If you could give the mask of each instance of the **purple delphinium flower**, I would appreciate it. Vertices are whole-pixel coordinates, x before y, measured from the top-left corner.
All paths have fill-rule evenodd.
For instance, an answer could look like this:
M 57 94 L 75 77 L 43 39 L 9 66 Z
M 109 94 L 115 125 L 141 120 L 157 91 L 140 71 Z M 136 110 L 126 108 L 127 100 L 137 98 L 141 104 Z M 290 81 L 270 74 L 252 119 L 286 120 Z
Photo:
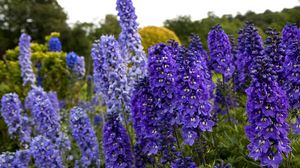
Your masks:
M 177 159 L 174 160 L 171 165 L 171 168 L 198 168 L 198 166 L 193 162 L 191 157 L 182 157 L 180 154 L 177 158 Z
M 285 76 L 284 88 L 287 94 L 289 101 L 291 110 L 292 109 L 300 109 L 300 38 L 297 40 L 292 41 L 290 45 L 286 48 L 286 55 L 284 64 Z
M 204 76 L 206 80 L 205 81 L 210 94 L 210 98 L 208 99 L 212 99 L 214 96 L 214 88 L 215 86 L 212 80 L 212 75 L 211 71 L 208 66 L 208 55 L 206 51 L 204 50 L 199 36 L 197 35 L 192 35 L 191 37 L 191 41 L 189 45 L 189 49 L 192 51 L 194 51 L 197 56 L 198 63 L 201 64 L 202 70 L 203 72 L 204 70 Z
M 30 142 L 31 138 L 31 130 L 30 123 L 28 120 L 27 115 L 23 112 L 22 105 L 17 94 L 13 93 L 8 93 L 3 96 L 1 100 L 1 113 L 4 119 L 4 120 L 8 127 L 8 131 L 10 135 L 14 136 L 18 136 L 19 140 L 23 143 L 27 143 Z
M 160 136 L 158 142 L 158 150 L 162 151 L 162 155 L 161 162 L 164 163 L 172 161 L 172 157 L 171 159 L 170 156 L 173 151 L 175 139 L 173 135 L 174 130 L 173 126 L 175 126 L 176 120 L 176 114 L 174 109 L 175 101 L 175 95 L 174 91 L 175 85 L 176 61 L 174 59 L 178 51 L 178 45 L 176 42 L 172 42 L 167 45 L 162 43 L 152 46 L 149 50 L 148 64 L 149 80 L 150 88 L 151 92 L 155 98 L 155 110 L 157 114 L 156 123 L 156 128 L 151 131 L 157 132 L 156 136 Z M 152 152 L 156 152 L 155 150 Z
M 67 54 L 66 59 L 66 64 L 68 68 L 69 69 L 73 69 L 77 63 L 78 59 L 78 55 L 74 52 L 71 52 Z
M 298 31 L 299 33 L 299 31 L 296 25 L 297 24 L 286 24 L 283 29 L 282 32 L 282 43 L 284 47 L 284 49 L 287 49 L 289 46 L 290 45 L 299 38 L 300 38 Z
M 228 35 L 226 34 L 220 25 L 216 25 L 218 26 L 213 27 L 209 33 L 208 36 L 208 47 L 210 51 L 210 58 L 211 56 L 210 64 L 214 70 L 214 71 L 223 75 L 226 82 L 227 81 L 231 78 L 231 77 L 234 72 L 233 59 L 233 57 L 231 53 L 232 48 L 230 42 Z
M 53 107 L 56 111 L 58 114 L 60 110 L 58 96 L 57 98 L 57 93 L 54 91 L 49 91 L 47 94 L 50 101 Z
M 46 92 L 40 87 L 34 87 L 28 94 L 28 100 L 31 112 L 32 112 L 32 116 L 35 127 L 35 128 L 39 133 L 39 134 L 43 135 L 53 141 L 55 141 L 57 137 L 59 134 L 60 129 L 60 125 L 59 121 L 60 119 L 59 115 L 54 108 Z
M 285 51 L 283 46 L 281 37 L 280 37 L 278 32 L 276 32 L 276 30 L 269 28 L 266 33 L 267 33 L 268 36 L 265 42 L 265 54 L 266 54 L 271 58 L 272 62 L 273 72 L 275 76 L 274 76 L 277 80 L 278 83 L 281 87 L 284 83 L 284 70 L 283 66 L 285 55 Z
M 34 162 L 37 167 L 49 167 L 64 168 L 64 167 L 60 151 L 57 148 L 50 140 L 43 136 L 36 136 L 32 141 L 30 147 L 31 152 L 34 159 Z
M 200 60 L 196 59 L 198 58 L 197 52 L 195 52 L 191 49 L 186 49 L 182 48 L 180 52 L 176 57 L 177 65 L 177 71 L 175 80 L 176 84 L 177 105 L 178 117 L 179 122 L 182 126 L 182 132 L 185 144 L 194 145 L 195 139 L 199 137 L 200 132 L 208 131 L 212 131 L 214 124 L 211 113 L 211 103 L 209 102 L 210 94 L 205 81 L 205 71 L 202 66 Z
M 120 167 L 125 168 L 129 168 L 133 167 L 133 159 L 130 145 L 131 146 L 128 134 L 127 133 L 120 120 L 118 113 L 107 113 L 106 120 L 103 131 L 103 144 L 105 159 L 105 164 L 106 168 Z
M 37 82 L 37 86 L 41 86 L 42 88 L 43 78 L 41 75 L 41 69 L 42 65 L 40 61 L 38 61 L 35 66 L 37 71 L 37 80 L 36 78 Z
M 84 76 L 85 72 L 85 66 L 84 57 L 82 56 L 78 56 L 75 52 L 71 52 L 67 54 L 66 59 L 66 63 L 67 67 L 71 72 L 77 76 L 81 77 Z
M 138 23 L 136 22 L 137 18 L 136 14 L 135 13 L 135 9 L 133 5 L 132 0 L 117 0 L 117 7 L 118 15 L 120 19 L 121 33 L 119 37 L 120 44 L 122 52 L 125 57 L 125 61 L 130 64 L 132 65 L 129 69 L 128 75 L 129 85 L 132 88 L 135 82 L 135 81 L 145 76 L 146 72 L 146 56 L 143 50 L 143 47 L 141 41 L 141 37 L 138 31 Z
M 231 164 L 230 163 L 224 164 L 226 163 L 222 162 L 221 163 L 214 166 L 213 168 L 231 168 Z
M 295 123 L 292 123 L 291 125 L 293 129 L 293 133 L 296 134 L 300 135 L 300 116 L 298 116 Z
M 285 93 L 278 84 L 274 75 L 272 67 L 272 60 L 269 55 L 265 54 L 262 52 L 257 52 L 253 58 L 251 74 L 252 80 L 250 87 L 246 91 L 248 99 L 247 102 L 247 112 L 249 125 L 245 129 L 246 134 L 251 143 L 248 146 L 249 156 L 255 160 L 261 160 L 261 166 L 273 167 L 277 168 L 283 159 L 282 154 L 287 154 L 291 151 L 290 142 L 287 135 L 289 127 L 286 120 L 288 116 L 288 100 Z
M 264 50 L 263 45 L 262 39 L 258 32 L 258 31 L 251 22 L 247 22 L 242 30 L 240 31 L 238 39 L 238 48 L 237 59 L 236 63 L 238 75 L 238 81 L 234 82 L 239 84 L 237 86 L 236 84 L 236 89 L 241 90 L 243 91 L 245 86 L 249 85 L 249 84 L 251 80 L 250 76 L 250 72 L 252 68 L 253 58 L 257 56 L 258 55 L 263 55 Z
M 23 85 L 29 84 L 31 85 L 35 85 L 36 80 L 35 75 L 33 72 L 31 58 L 31 52 L 30 43 L 31 37 L 28 35 L 24 33 L 23 33 L 20 38 L 19 41 L 19 58 L 18 56 L 20 66 L 21 68 L 21 74 L 23 81 Z
M 15 152 L 6 152 L 1 154 L 0 157 L 0 167 L 3 168 L 12 168 L 10 167 L 17 168 L 28 168 L 31 156 L 30 150 L 18 150 L 18 151 L 14 153 Z
M 85 111 L 81 108 L 79 107 L 75 107 L 71 109 L 70 114 L 70 126 L 72 130 L 72 134 L 78 145 L 81 151 L 81 166 L 86 167 L 87 167 L 94 163 L 96 167 L 100 167 L 99 150 L 99 146 L 98 144 L 96 135 L 89 118 Z
M 48 43 L 48 50 L 52 52 L 61 52 L 62 50 L 62 46 L 60 41 L 58 37 L 51 37 Z

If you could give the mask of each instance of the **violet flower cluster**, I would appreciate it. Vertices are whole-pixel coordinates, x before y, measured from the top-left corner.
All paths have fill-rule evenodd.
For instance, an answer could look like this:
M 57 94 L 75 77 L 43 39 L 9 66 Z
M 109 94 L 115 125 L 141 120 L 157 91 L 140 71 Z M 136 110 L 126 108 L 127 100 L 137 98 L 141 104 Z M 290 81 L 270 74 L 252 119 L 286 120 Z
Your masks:
M 285 50 L 288 49 L 289 44 L 290 45 L 299 38 L 300 38 L 300 34 L 297 26 L 295 25 L 297 24 L 286 24 L 283 29 L 282 32 L 282 43 L 284 47 Z
M 13 93 L 8 93 L 3 96 L 1 100 L 1 113 L 4 119 L 4 120 L 8 127 L 8 131 L 10 135 L 14 136 L 18 136 L 19 140 L 23 143 L 29 143 L 31 139 L 31 129 L 29 120 L 26 114 L 23 112 L 22 105 L 17 94 Z
M 30 161 L 31 157 L 31 151 L 27 149 L 28 150 L 19 150 L 16 152 L 5 152 L 0 155 L 0 167 L 3 168 L 12 168 L 10 167 L 17 168 L 28 168 L 29 166 Z
M 136 14 L 135 13 L 135 9 L 133 5 L 132 0 L 117 0 L 117 7 L 118 15 L 120 19 L 121 33 L 119 37 L 120 45 L 122 47 L 121 52 L 122 50 L 122 55 L 125 55 L 125 61 L 131 65 L 130 69 L 129 67 L 128 78 L 130 87 L 133 87 L 135 81 L 145 76 L 146 72 L 146 56 L 143 50 L 143 47 L 141 41 L 141 37 L 139 33 L 138 32 L 138 23 L 136 22 L 137 18 Z
M 222 74 L 224 76 L 224 80 L 227 81 L 230 79 L 234 72 L 235 68 L 233 65 L 233 57 L 231 53 L 232 47 L 228 36 L 219 24 L 211 29 L 208 35 L 208 47 L 210 51 L 211 61 L 210 59 L 210 64 L 213 69 L 218 73 Z
M 62 45 L 58 37 L 51 37 L 48 43 L 48 50 L 52 52 L 61 52 L 62 50 Z
M 20 66 L 21 68 L 21 74 L 23 81 L 23 85 L 29 84 L 31 85 L 35 85 L 36 80 L 35 75 L 33 72 L 31 58 L 31 52 L 30 43 L 31 37 L 28 35 L 24 33 L 20 36 L 19 43 L 19 58 L 18 56 Z
M 176 59 L 178 65 L 177 69 L 176 80 L 177 109 L 178 113 L 178 117 L 179 122 L 182 126 L 182 132 L 185 144 L 193 145 L 200 132 L 208 131 L 212 131 L 212 127 L 214 126 L 214 121 L 212 120 L 211 109 L 211 103 L 209 102 L 210 94 L 205 81 L 205 71 L 202 65 L 201 59 L 198 59 L 198 53 L 193 50 L 193 48 L 186 49 L 182 48 L 180 53 L 177 54 Z
M 60 119 L 59 115 L 55 109 L 54 108 L 46 92 L 40 87 L 35 87 L 28 93 L 28 97 L 27 99 L 30 109 L 32 113 L 33 123 L 34 121 L 35 128 L 38 132 L 40 134 L 44 136 L 53 141 L 55 141 L 59 134 L 60 130 L 60 125 L 59 121 Z
M 46 168 L 50 167 L 60 168 L 64 168 L 64 167 L 60 151 L 56 148 L 58 147 L 52 143 L 51 140 L 41 135 L 34 138 L 31 143 L 30 148 L 32 155 L 33 159 L 34 157 L 34 162 L 36 166 L 42 168 L 42 167 Z
M 214 89 L 215 85 L 212 80 L 212 74 L 210 69 L 208 65 L 208 55 L 206 51 L 204 49 L 202 45 L 200 37 L 197 35 L 192 35 L 191 37 L 191 41 L 189 45 L 189 49 L 195 52 L 196 56 L 197 56 L 197 60 L 201 63 L 201 67 L 202 71 L 204 71 L 205 82 L 208 90 L 210 94 L 210 98 L 208 99 L 212 99 L 214 96 Z
M 284 69 L 283 65 L 285 57 L 285 52 L 281 37 L 280 37 L 279 33 L 274 30 L 269 28 L 266 33 L 267 33 L 268 36 L 265 42 L 265 54 L 269 56 L 271 58 L 272 62 L 271 61 L 272 69 L 273 69 L 272 74 L 274 74 L 274 78 L 276 78 L 279 85 L 283 87 L 285 75 L 284 74 Z
M 172 162 L 171 167 L 172 168 L 198 168 L 198 166 L 193 162 L 191 157 L 184 157 L 180 156 Z
M 290 42 L 286 49 L 286 55 L 284 65 L 283 65 L 285 70 L 284 75 L 285 73 L 285 80 L 284 87 L 288 97 L 291 109 L 300 109 L 300 35 L 298 38 Z
M 50 101 L 53 107 L 56 111 L 58 114 L 60 110 L 59 100 L 57 96 L 57 93 L 54 91 L 49 91 L 47 94 Z
M 93 164 L 94 162 L 94 166 L 99 167 L 100 167 L 99 150 L 99 146 L 97 140 L 96 134 L 93 128 L 89 118 L 85 111 L 81 108 L 79 107 L 75 107 L 71 109 L 70 114 L 70 125 L 72 132 L 72 134 L 78 145 L 81 151 L 81 162 L 80 162 L 82 167 L 87 167 Z
M 130 146 L 131 146 L 128 134 L 127 134 L 126 130 L 123 126 L 117 113 L 108 113 L 106 117 L 106 122 L 104 126 L 103 135 L 103 143 L 105 158 L 105 166 L 108 168 L 120 167 L 125 168 L 129 168 L 133 167 L 133 159 L 131 150 Z
M 78 56 L 75 52 L 71 52 L 67 54 L 66 59 L 67 68 L 75 75 L 79 77 L 83 77 L 85 74 L 85 66 L 84 57 L 82 56 Z

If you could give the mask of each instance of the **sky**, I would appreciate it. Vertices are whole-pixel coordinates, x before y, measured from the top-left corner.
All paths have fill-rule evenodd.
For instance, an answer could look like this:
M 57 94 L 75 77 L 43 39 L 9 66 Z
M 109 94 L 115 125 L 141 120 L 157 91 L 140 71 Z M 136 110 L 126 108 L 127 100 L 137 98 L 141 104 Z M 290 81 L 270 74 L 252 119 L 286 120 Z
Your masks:
M 285 8 L 291 8 L 295 6 L 300 5 L 299 0 L 132 0 L 136 9 L 136 13 L 138 17 L 138 21 L 141 26 L 147 26 L 151 25 L 156 26 L 162 26 L 164 21 L 168 19 L 172 19 L 178 16 L 187 15 L 191 16 L 192 20 L 198 20 L 207 17 L 208 12 L 211 11 L 217 16 L 221 16 L 225 14 L 231 14 L 234 16 L 239 13 L 244 14 L 250 10 L 257 13 L 261 13 L 268 9 L 272 11 L 280 11 Z M 68 15 L 68 23 L 72 24 L 78 21 L 83 22 L 90 22 L 97 23 L 105 18 L 105 14 L 117 14 L 116 8 L 115 4 L 116 0 L 58 0 L 58 2 L 64 9 L 64 10 Z

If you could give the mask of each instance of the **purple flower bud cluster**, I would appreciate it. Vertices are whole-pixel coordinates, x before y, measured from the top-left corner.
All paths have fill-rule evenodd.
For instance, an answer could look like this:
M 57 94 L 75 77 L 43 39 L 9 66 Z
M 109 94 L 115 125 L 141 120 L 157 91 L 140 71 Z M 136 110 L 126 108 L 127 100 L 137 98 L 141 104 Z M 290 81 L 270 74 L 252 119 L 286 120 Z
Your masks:
M 64 168 L 64 167 L 60 151 L 57 148 L 51 141 L 51 140 L 43 136 L 36 136 L 32 141 L 30 147 L 31 152 L 34 159 L 34 162 L 37 167 L 52 168 L 52 167 L 59 168 Z
M 96 135 L 89 118 L 85 111 L 81 108 L 79 107 L 75 107 L 71 109 L 70 114 L 70 126 L 72 130 L 72 134 L 78 145 L 81 151 L 81 166 L 86 167 L 90 166 L 93 162 L 94 163 L 96 167 L 100 167 L 99 150 L 99 146 L 98 144 Z
M 202 81 L 206 81 L 205 75 L 205 71 L 202 66 L 201 59 L 198 59 L 197 51 L 195 52 L 192 48 L 188 49 L 182 48 L 180 52 L 176 57 L 177 65 L 177 72 L 175 80 L 176 84 L 177 105 L 176 105 L 178 113 L 178 121 L 182 126 L 182 131 L 185 144 L 193 145 L 200 132 L 208 131 L 212 131 L 212 127 L 214 126 L 214 121 L 212 120 L 211 109 L 211 103 L 209 102 L 210 94 L 207 88 L 207 83 Z
M 249 156 L 255 160 L 260 160 L 262 166 L 277 168 L 283 159 L 283 154 L 287 155 L 291 150 L 290 145 L 290 141 L 288 138 L 288 132 L 289 126 L 286 120 L 288 116 L 288 101 L 286 96 L 284 92 L 278 85 L 275 81 L 265 82 L 261 82 L 253 82 L 252 84 L 246 91 L 248 98 L 247 105 L 247 109 L 248 119 L 249 125 L 245 127 L 246 134 L 250 141 L 250 143 L 248 146 Z
M 143 77 L 146 73 L 146 56 L 143 50 L 143 47 L 141 41 L 141 37 L 139 33 L 138 32 L 138 23 L 136 22 L 137 18 L 136 14 L 135 13 L 135 9 L 133 5 L 132 0 L 117 0 L 117 7 L 118 15 L 120 19 L 121 33 L 119 37 L 120 45 L 122 48 L 122 53 L 126 55 L 125 61 L 132 65 L 129 69 L 128 77 L 129 83 L 129 84 L 132 88 L 136 80 Z
M 226 34 L 220 25 L 216 25 L 218 26 L 213 27 L 209 33 L 208 36 L 208 47 L 210 51 L 210 54 L 211 58 L 210 63 L 212 67 L 216 72 L 221 74 L 225 77 L 225 81 L 228 81 L 231 77 L 234 72 L 235 68 L 233 64 L 233 57 L 231 53 L 232 48 L 230 42 L 228 35 Z
M 106 122 L 104 126 L 103 135 L 103 143 L 105 158 L 105 164 L 106 168 L 114 168 L 116 167 L 129 168 L 133 167 L 133 159 L 131 150 L 129 137 L 126 131 L 126 130 L 121 123 L 119 116 L 117 113 L 108 113 L 106 117 Z
M 20 141 L 23 143 L 29 143 L 31 140 L 31 130 L 30 123 L 29 123 L 27 115 L 23 113 L 22 105 L 17 94 L 13 93 L 8 93 L 3 96 L 1 100 L 1 113 L 4 119 L 4 120 L 8 127 L 8 131 L 10 135 L 14 136 L 18 136 Z
M 285 71 L 285 79 L 284 88 L 287 94 L 289 101 L 291 109 L 300 109 L 300 37 L 296 40 L 294 40 L 290 42 L 286 49 L 286 55 L 284 65 L 283 64 Z
M 268 36 L 265 42 L 265 54 L 272 60 L 271 63 L 272 69 L 272 74 L 274 74 L 274 78 L 276 78 L 279 85 L 282 86 L 284 83 L 284 79 L 285 75 L 284 74 L 284 70 L 283 65 L 285 57 L 285 52 L 281 37 L 280 37 L 279 33 L 274 30 L 269 28 L 266 33 Z
M 212 99 L 214 96 L 214 88 L 215 86 L 212 80 L 212 74 L 210 69 L 208 66 L 208 55 L 206 51 L 204 50 L 199 36 L 197 35 L 192 35 L 191 37 L 191 41 L 189 45 L 189 49 L 195 52 L 196 56 L 197 56 L 197 60 L 200 60 L 201 66 L 202 71 L 204 71 L 205 82 L 210 94 L 210 98 L 208 99 Z
M 251 69 L 254 69 L 250 66 L 252 66 L 253 58 L 257 56 L 258 55 L 262 56 L 264 51 L 262 39 L 259 34 L 258 31 L 251 22 L 247 22 L 242 30 L 240 30 L 238 40 L 238 48 L 236 64 L 238 75 L 237 80 L 235 80 L 235 89 L 240 90 L 244 90 L 244 87 L 248 85 L 251 81 L 250 74 Z
M 28 98 L 27 98 L 30 105 L 29 104 L 32 113 L 33 123 L 34 121 L 35 128 L 38 132 L 40 134 L 48 138 L 53 141 L 55 141 L 59 134 L 60 130 L 60 125 L 59 121 L 60 119 L 59 115 L 55 109 L 54 108 L 46 92 L 40 87 L 33 87 L 31 91 L 28 94 Z
M 36 80 L 35 75 L 33 72 L 31 58 L 31 52 L 30 43 L 31 37 L 28 35 L 24 33 L 20 36 L 19 43 L 19 58 L 18 56 L 20 66 L 21 68 L 21 74 L 23 81 L 23 85 L 29 84 L 31 85 L 35 85 Z
M 82 77 L 85 75 L 85 66 L 84 57 L 82 56 L 78 56 L 75 52 L 71 52 L 67 54 L 66 59 L 67 68 L 73 73 L 77 76 Z
M 58 37 L 51 37 L 48 43 L 48 50 L 52 52 L 61 52 L 62 50 L 62 45 Z
M 30 150 L 18 150 L 18 151 L 14 153 L 15 152 L 6 152 L 1 154 L 0 157 L 0 167 L 3 168 L 12 168 L 10 167 L 17 168 L 28 168 L 30 161 L 31 157 L 31 153 Z

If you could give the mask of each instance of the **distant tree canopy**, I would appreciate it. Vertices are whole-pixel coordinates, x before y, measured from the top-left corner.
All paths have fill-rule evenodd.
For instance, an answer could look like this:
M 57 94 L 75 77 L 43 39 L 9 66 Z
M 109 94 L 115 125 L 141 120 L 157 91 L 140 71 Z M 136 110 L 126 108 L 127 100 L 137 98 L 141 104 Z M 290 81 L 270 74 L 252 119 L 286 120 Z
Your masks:
M 199 35 L 203 41 L 207 41 L 207 35 L 212 26 L 219 24 L 223 27 L 226 33 L 230 34 L 236 37 L 238 31 L 243 25 L 245 21 L 252 21 L 262 33 L 268 27 L 272 27 L 280 31 L 287 22 L 293 23 L 300 24 L 300 6 L 290 9 L 285 9 L 280 12 L 271 12 L 270 10 L 266 10 L 264 13 L 258 14 L 250 11 L 243 15 L 239 14 L 234 17 L 231 15 L 223 15 L 222 17 L 218 17 L 211 12 L 208 13 L 208 17 L 204 19 L 200 20 L 192 21 L 190 16 L 180 16 L 174 19 L 167 20 L 164 22 L 164 26 L 175 32 L 180 39 L 183 44 L 187 44 L 191 33 L 195 33 Z

